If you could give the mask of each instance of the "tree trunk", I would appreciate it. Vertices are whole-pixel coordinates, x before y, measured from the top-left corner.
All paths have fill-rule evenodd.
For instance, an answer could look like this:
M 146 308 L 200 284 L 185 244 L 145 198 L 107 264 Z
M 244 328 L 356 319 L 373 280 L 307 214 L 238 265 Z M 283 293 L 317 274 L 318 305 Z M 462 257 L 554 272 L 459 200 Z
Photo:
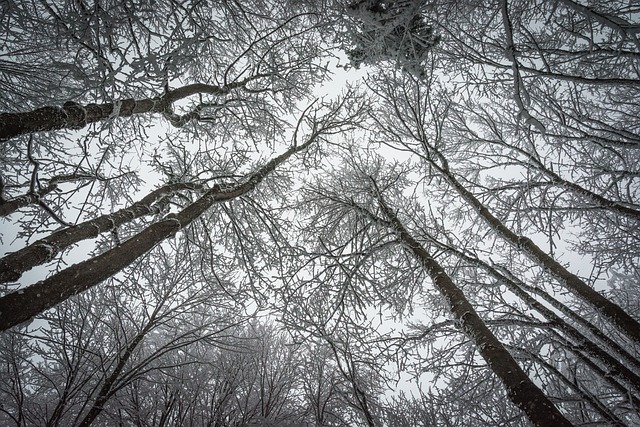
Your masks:
M 466 336 L 473 342 L 491 370 L 495 373 L 505 386 L 509 399 L 526 414 L 529 419 L 535 426 L 546 427 L 552 426 L 559 427 L 572 425 L 534 383 L 529 378 L 506 349 L 481 319 L 463 293 L 455 284 L 443 268 L 428 252 L 421 244 L 414 239 L 390 208 L 386 204 L 379 194 L 379 203 L 382 210 L 393 226 L 400 240 L 411 250 L 430 276 L 435 286 L 445 298 L 454 317 L 460 324 Z
M 59 253 L 74 244 L 86 239 L 95 237 L 102 233 L 113 230 L 121 225 L 154 212 L 153 204 L 163 198 L 180 190 L 197 190 L 199 185 L 184 183 L 167 184 L 167 185 L 155 190 L 139 201 L 126 208 L 121 209 L 113 213 L 96 218 L 56 232 L 0 259 L 0 283 L 4 283 L 18 280 L 24 272 L 36 266 L 44 263 L 52 259 Z
M 88 124 L 102 121 L 116 117 L 127 117 L 139 114 L 150 113 L 169 113 L 173 102 L 197 94 L 207 94 L 217 96 L 222 96 L 237 88 L 245 86 L 249 82 L 267 75 L 259 74 L 248 78 L 222 86 L 218 86 L 198 83 L 171 90 L 160 97 L 140 99 L 125 99 L 109 103 L 81 105 L 70 101 L 66 102 L 62 107 L 52 106 L 46 106 L 32 111 L 17 113 L 0 113 L 0 141 L 6 141 L 20 135 L 38 132 L 65 129 L 81 129 Z
M 594 290 L 576 275 L 572 273 L 541 249 L 529 238 L 517 235 L 490 212 L 485 205 L 481 202 L 457 180 L 449 169 L 447 160 L 441 154 L 437 153 L 442 163 L 442 167 L 434 161 L 431 163 L 447 180 L 456 190 L 479 214 L 492 229 L 511 244 L 522 251 L 542 267 L 555 275 L 567 288 L 594 308 L 612 323 L 629 338 L 637 343 L 640 343 L 640 323 L 627 313 L 619 306 Z
M 228 189 L 223 189 L 216 185 L 199 199 L 178 213 L 169 215 L 164 219 L 151 225 L 120 245 L 91 259 L 81 262 L 61 271 L 46 279 L 35 284 L 0 297 L 0 331 L 3 331 L 28 320 L 72 296 L 88 289 L 117 273 L 164 240 L 174 235 L 181 229 L 187 226 L 201 215 L 215 203 L 235 199 L 253 190 L 268 174 L 294 154 L 307 148 L 320 134 L 315 132 L 304 145 L 292 147 L 284 153 L 273 159 L 253 174 L 243 183 Z
M 0 217 L 5 217 L 10 215 L 20 209 L 27 206 L 38 203 L 42 197 L 54 191 L 58 186 L 54 183 L 48 183 L 50 184 L 36 192 L 31 192 L 8 200 L 0 199 Z

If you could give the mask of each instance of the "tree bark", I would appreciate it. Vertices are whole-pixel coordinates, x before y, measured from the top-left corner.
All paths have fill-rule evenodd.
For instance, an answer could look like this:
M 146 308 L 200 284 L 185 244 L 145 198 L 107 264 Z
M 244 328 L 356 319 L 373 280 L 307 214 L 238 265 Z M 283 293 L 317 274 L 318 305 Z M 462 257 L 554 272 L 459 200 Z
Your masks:
M 139 114 L 150 113 L 170 113 L 173 102 L 197 94 L 207 94 L 217 96 L 222 96 L 237 88 L 243 87 L 251 81 L 267 75 L 259 74 L 246 79 L 220 86 L 198 83 L 171 90 L 159 97 L 140 99 L 125 99 L 109 103 L 81 105 L 71 101 L 66 102 L 62 107 L 52 106 L 46 106 L 32 111 L 15 113 L 0 113 L 0 142 L 9 140 L 20 135 L 38 132 L 65 129 L 81 129 L 89 124 L 117 117 L 128 117 Z
M 120 245 L 106 252 L 61 271 L 46 279 L 35 284 L 0 297 L 0 331 L 3 331 L 28 320 L 72 296 L 88 289 L 119 272 L 159 243 L 172 236 L 195 220 L 214 204 L 234 199 L 250 192 L 269 174 L 280 164 L 296 153 L 305 149 L 316 140 L 320 133 L 314 133 L 305 144 L 292 147 L 284 153 L 273 159 L 254 173 L 243 183 L 228 189 L 224 189 L 217 185 L 208 191 L 199 199 L 178 213 L 169 215 L 164 219 L 151 225 Z
M 36 266 L 44 263 L 52 259 L 59 253 L 74 244 L 86 239 L 95 237 L 102 233 L 113 230 L 119 226 L 135 219 L 154 212 L 154 208 L 152 205 L 164 197 L 180 190 L 193 190 L 198 189 L 199 185 L 184 183 L 176 183 L 166 185 L 152 192 L 144 198 L 128 207 L 106 215 L 58 231 L 0 259 L 0 283 L 4 283 L 18 280 L 24 272 Z
M 378 198 L 381 209 L 392 225 L 400 240 L 409 248 L 425 269 L 436 287 L 445 298 L 454 317 L 458 321 L 467 337 L 473 342 L 491 370 L 495 373 L 505 386 L 509 399 L 524 412 L 530 421 L 536 426 L 544 427 L 555 426 L 559 427 L 572 425 L 534 383 L 529 378 L 502 344 L 481 319 L 471 304 L 442 267 L 419 242 L 414 239 L 394 213 L 378 193 Z
M 480 266 L 492 275 L 508 288 L 512 292 L 521 299 L 528 305 L 548 319 L 556 327 L 581 346 L 588 356 L 598 360 L 610 371 L 610 375 L 617 376 L 631 386 L 635 393 L 640 394 L 640 377 L 624 365 L 617 359 L 594 342 L 577 329 L 572 326 L 554 312 L 535 299 L 519 286 L 519 284 L 502 274 L 496 269 L 482 261 L 465 255 L 456 250 L 456 255 L 461 258 Z M 637 365 L 637 360 L 634 359 Z
M 54 191 L 58 186 L 54 183 L 49 183 L 47 186 L 35 192 L 31 192 L 8 200 L 0 200 L 0 217 L 5 217 L 10 215 L 20 209 L 30 205 L 38 203 L 42 197 Z
M 557 277 L 568 289 L 598 311 L 630 339 L 640 344 L 640 323 L 632 317 L 616 304 L 597 292 L 576 275 L 570 272 L 561 264 L 545 252 L 530 239 L 515 233 L 491 213 L 484 204 L 480 201 L 458 181 L 448 167 L 448 163 L 442 154 L 437 153 L 442 163 L 442 167 L 434 161 L 430 162 L 455 189 L 467 203 L 473 206 L 489 227 L 515 247 L 522 251 L 530 258 Z

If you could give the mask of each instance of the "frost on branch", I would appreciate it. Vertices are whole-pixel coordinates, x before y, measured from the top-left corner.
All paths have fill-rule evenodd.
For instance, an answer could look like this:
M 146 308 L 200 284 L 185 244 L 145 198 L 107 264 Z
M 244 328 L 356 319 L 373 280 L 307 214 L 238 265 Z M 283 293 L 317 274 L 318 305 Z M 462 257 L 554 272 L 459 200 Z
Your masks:
M 395 62 L 398 67 L 415 75 L 420 78 L 425 77 L 425 69 L 423 65 L 431 48 L 439 42 L 440 36 L 435 34 L 433 28 L 419 9 L 419 2 L 398 0 L 394 1 L 368 0 L 362 0 L 351 3 L 347 8 L 347 14 L 357 22 L 357 29 L 352 38 L 353 47 L 345 51 L 352 65 L 357 68 L 363 64 L 373 64 L 385 61 Z

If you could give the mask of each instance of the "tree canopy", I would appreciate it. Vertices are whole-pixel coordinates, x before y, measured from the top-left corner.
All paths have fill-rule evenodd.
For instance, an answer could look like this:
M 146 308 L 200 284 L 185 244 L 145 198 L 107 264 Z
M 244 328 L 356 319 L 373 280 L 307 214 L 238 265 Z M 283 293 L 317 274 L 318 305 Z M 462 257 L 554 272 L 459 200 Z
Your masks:
M 0 425 L 405 426 L 533 425 L 538 426 L 638 425 L 640 416 L 640 5 L 632 2 L 505 0 L 220 1 L 42 1 L 7 2 L 0 10 L 0 203 L 2 254 L 0 261 Z

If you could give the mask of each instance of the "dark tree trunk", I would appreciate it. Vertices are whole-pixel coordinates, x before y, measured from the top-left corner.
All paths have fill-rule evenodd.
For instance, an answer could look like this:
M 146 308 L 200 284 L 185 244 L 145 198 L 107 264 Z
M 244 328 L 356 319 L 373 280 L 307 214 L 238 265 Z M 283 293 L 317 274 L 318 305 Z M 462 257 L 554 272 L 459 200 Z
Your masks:
M 315 132 L 305 144 L 293 147 L 271 161 L 254 173 L 243 183 L 228 189 L 223 189 L 216 185 L 199 199 L 178 213 L 169 215 L 164 219 L 151 225 L 120 245 L 106 252 L 61 271 L 46 279 L 28 287 L 15 291 L 0 298 L 0 332 L 28 320 L 74 295 L 86 290 L 119 272 L 159 243 L 172 236 L 195 220 L 215 203 L 234 199 L 251 191 L 269 174 L 278 166 L 294 154 L 307 148 L 320 135 Z
M 414 239 L 394 213 L 385 203 L 380 196 L 379 201 L 381 209 L 392 225 L 401 241 L 407 245 L 425 269 L 436 287 L 445 298 L 454 317 L 461 327 L 466 336 L 473 342 L 491 370 L 495 373 L 505 386 L 509 399 L 526 414 L 529 419 L 535 426 L 546 427 L 552 426 L 559 427 L 572 425 L 534 383 L 530 379 L 482 320 L 464 294 L 455 284 L 443 268 L 429 253 L 421 244 Z
M 58 186 L 54 183 L 50 183 L 50 184 L 36 192 L 31 192 L 8 200 L 0 199 L 0 216 L 3 217 L 8 216 L 20 209 L 30 205 L 39 203 L 41 198 L 55 190 Z
M 443 156 L 439 155 L 442 162 L 442 166 L 432 163 L 456 190 L 479 214 L 491 228 L 511 244 L 522 251 L 542 267 L 552 273 L 571 291 L 598 311 L 630 339 L 640 344 L 640 323 L 616 304 L 597 292 L 576 275 L 570 272 L 561 264 L 550 256 L 527 237 L 517 235 L 490 212 L 485 205 L 460 183 L 449 169 L 447 161 Z
M 126 208 L 121 209 L 113 213 L 96 218 L 58 231 L 0 259 L 0 283 L 4 283 L 18 280 L 24 272 L 36 266 L 44 263 L 52 259 L 59 253 L 74 244 L 86 239 L 95 237 L 102 233 L 113 230 L 121 225 L 156 211 L 153 205 L 161 199 L 181 190 L 196 190 L 200 186 L 186 183 L 167 184 L 152 192 L 141 200 Z
M 99 122 L 116 117 L 127 117 L 139 114 L 150 113 L 170 113 L 172 102 L 197 94 L 207 94 L 217 96 L 222 96 L 237 88 L 244 87 L 248 82 L 266 76 L 261 74 L 222 86 L 218 86 L 198 83 L 171 90 L 159 97 L 142 99 L 124 99 L 119 101 L 106 103 L 81 105 L 70 101 L 65 103 L 62 107 L 52 106 L 47 106 L 27 112 L 9 113 L 0 113 L 0 141 L 6 141 L 20 135 L 38 132 L 65 129 L 80 129 L 91 123 Z

